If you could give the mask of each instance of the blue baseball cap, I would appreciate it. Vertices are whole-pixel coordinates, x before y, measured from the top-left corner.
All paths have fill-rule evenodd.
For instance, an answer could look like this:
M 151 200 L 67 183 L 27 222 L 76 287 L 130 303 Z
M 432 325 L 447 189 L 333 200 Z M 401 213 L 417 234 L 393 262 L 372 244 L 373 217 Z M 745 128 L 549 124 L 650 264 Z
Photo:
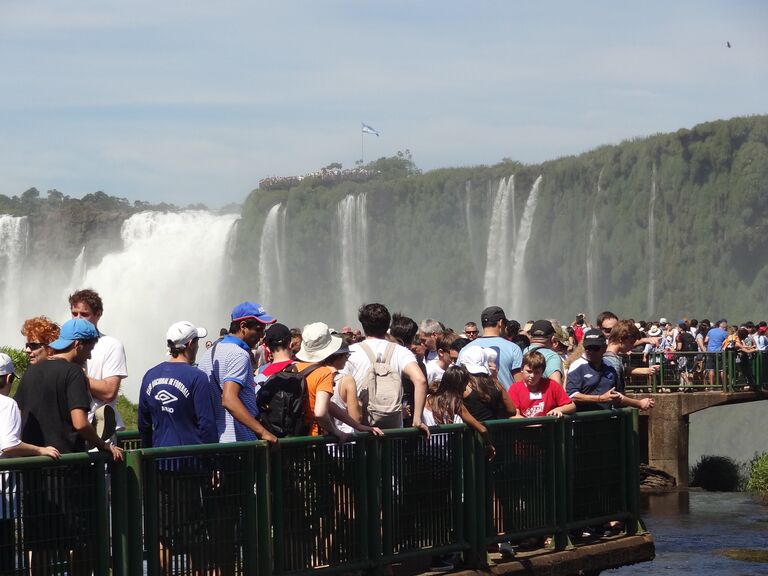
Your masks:
M 268 314 L 261 305 L 251 302 L 243 302 L 234 308 L 231 315 L 231 321 L 233 322 L 250 319 L 254 319 L 264 324 L 273 324 L 277 320 Z
M 80 341 L 98 339 L 99 334 L 95 326 L 90 322 L 81 318 L 73 318 L 64 323 L 61 327 L 59 338 L 48 345 L 54 350 L 63 350 L 71 346 L 74 341 Z

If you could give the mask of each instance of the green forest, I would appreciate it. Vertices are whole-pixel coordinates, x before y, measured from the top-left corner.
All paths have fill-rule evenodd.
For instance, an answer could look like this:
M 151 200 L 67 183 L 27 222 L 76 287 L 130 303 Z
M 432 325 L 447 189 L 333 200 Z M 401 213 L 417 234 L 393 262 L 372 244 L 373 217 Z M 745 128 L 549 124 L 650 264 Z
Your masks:
M 339 301 L 339 226 L 336 214 L 340 200 L 349 195 L 366 195 L 368 251 L 366 300 L 378 300 L 418 318 L 434 315 L 456 324 L 477 316 L 483 306 L 502 302 L 485 302 L 483 289 L 491 210 L 500 179 L 515 175 L 514 213 L 519 221 L 534 179 L 543 176 L 527 250 L 522 285 L 526 287 L 525 316 L 532 318 L 544 315 L 565 320 L 584 310 L 591 316 L 607 308 L 626 318 L 726 316 L 734 321 L 765 316 L 764 302 L 768 289 L 768 116 L 756 116 L 704 123 L 689 129 L 632 140 L 532 166 L 509 161 L 490 166 L 442 169 L 421 173 L 408 152 L 367 164 L 378 176 L 368 181 L 322 184 L 309 178 L 286 190 L 252 190 L 244 205 L 233 256 L 238 265 L 232 287 L 238 291 L 258 284 L 259 246 L 265 216 L 271 206 L 282 202 L 286 208 L 283 254 L 286 277 L 276 312 L 296 321 L 320 317 L 347 323 L 355 319 L 342 317 Z M 587 260 L 593 214 L 597 224 L 592 242 L 594 310 L 587 310 Z M 653 297 L 649 296 L 649 279 L 654 278 Z M 648 230 L 653 216 L 653 236 Z

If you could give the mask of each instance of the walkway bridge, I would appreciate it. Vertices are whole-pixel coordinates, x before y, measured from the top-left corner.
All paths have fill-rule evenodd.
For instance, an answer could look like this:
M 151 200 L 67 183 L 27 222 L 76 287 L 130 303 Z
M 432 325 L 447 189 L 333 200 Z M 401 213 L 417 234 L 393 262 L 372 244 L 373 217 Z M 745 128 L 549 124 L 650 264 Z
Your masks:
M 272 576 L 350 573 L 401 574 L 423 571 L 435 555 L 456 554 L 465 570 L 499 573 L 586 574 L 654 558 L 654 544 L 639 518 L 638 412 L 627 409 L 576 415 L 572 417 L 504 420 L 488 422 L 497 456 L 490 462 L 480 438 L 462 424 L 435 427 L 429 440 L 413 429 L 387 431 L 384 437 L 356 435 L 352 442 L 339 446 L 326 437 L 287 438 L 274 450 L 261 441 L 142 450 L 138 437 L 122 434 L 121 441 L 127 449 L 125 463 L 112 463 L 102 454 L 69 454 L 56 461 L 43 458 L 0 459 L 0 479 L 2 483 L 0 553 L 2 574 L 27 574 L 31 563 L 43 574 L 157 575 L 226 574 Z M 488 557 L 487 549 L 499 542 L 521 542 L 530 538 L 535 549 L 498 564 Z M 606 522 L 620 520 L 621 532 L 608 538 L 602 534 Z
M 709 353 L 673 352 L 652 356 L 649 361 L 660 366 L 660 370 L 655 377 L 631 377 L 626 390 L 632 396 L 645 397 L 649 395 L 655 400 L 655 407 L 649 412 L 641 413 L 640 428 L 640 450 L 641 460 L 646 460 L 650 466 L 661 469 L 675 477 L 679 486 L 687 486 L 689 481 L 689 415 L 716 406 L 768 400 L 768 392 L 763 391 L 768 384 L 768 356 L 758 353 L 740 356 L 733 352 Z M 629 366 L 647 365 L 638 360 L 637 355 L 630 355 L 628 361 Z

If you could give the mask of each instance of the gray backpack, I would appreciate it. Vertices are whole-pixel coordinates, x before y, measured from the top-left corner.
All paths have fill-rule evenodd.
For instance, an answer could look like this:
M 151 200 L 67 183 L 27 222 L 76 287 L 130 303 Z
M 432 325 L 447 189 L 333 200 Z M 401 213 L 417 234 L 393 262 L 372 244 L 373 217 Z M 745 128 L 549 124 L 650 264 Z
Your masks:
M 366 375 L 361 387 L 361 398 L 363 402 L 364 419 L 367 425 L 390 429 L 402 427 L 402 398 L 403 394 L 401 376 L 391 367 L 391 360 L 397 345 L 389 342 L 385 350 L 383 359 L 376 358 L 372 350 L 367 343 L 363 342 L 359 345 L 371 361 L 371 368 Z

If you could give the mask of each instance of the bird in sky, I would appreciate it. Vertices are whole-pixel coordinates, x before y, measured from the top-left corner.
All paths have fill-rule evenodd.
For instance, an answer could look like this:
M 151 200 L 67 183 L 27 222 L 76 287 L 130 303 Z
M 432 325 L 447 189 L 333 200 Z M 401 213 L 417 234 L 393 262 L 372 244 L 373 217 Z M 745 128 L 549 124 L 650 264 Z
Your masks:
M 727 41 L 726 44 L 728 48 L 731 48 L 731 45 L 729 41 Z

